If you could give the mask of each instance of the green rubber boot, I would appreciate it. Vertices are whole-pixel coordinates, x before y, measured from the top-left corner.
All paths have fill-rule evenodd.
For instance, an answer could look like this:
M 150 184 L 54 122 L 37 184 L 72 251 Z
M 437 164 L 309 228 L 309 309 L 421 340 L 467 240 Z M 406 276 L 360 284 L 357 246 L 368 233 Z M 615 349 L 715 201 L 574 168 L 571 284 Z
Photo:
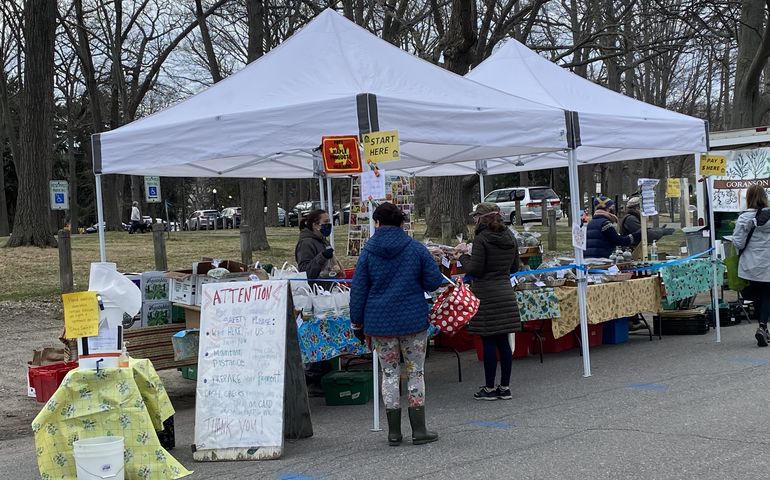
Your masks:
M 409 407 L 408 412 L 410 422 L 412 429 L 412 441 L 414 445 L 420 445 L 438 441 L 438 434 L 427 430 L 425 419 L 425 406 L 419 407 Z
M 401 408 L 396 409 L 388 409 L 386 410 L 388 425 L 388 442 L 390 446 L 399 446 L 401 443 L 403 438 L 401 430 Z

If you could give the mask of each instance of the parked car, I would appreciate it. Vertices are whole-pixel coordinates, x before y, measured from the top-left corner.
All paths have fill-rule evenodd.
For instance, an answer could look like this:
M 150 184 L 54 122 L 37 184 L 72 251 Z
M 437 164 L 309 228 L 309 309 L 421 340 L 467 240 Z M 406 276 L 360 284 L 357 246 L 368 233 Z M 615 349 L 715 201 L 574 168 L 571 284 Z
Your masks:
M 218 211 L 214 210 L 197 210 L 185 221 L 184 228 L 186 230 L 207 230 L 211 229 L 222 228 L 223 224 L 223 220 Z
M 224 228 L 239 228 L 241 223 L 241 207 L 230 207 L 224 209 L 221 214 L 223 221 Z
M 88 234 L 93 234 L 98 233 L 98 223 L 94 223 L 93 225 L 85 228 L 85 233 Z M 128 231 L 130 228 L 130 224 L 122 223 L 121 221 L 121 225 L 123 229 L 123 230 Z
M 321 202 L 319 201 L 305 201 L 297 203 L 292 210 L 288 212 L 289 218 L 289 226 L 298 226 L 299 220 L 312 210 L 322 209 Z
M 549 187 L 536 186 L 534 187 L 520 187 L 499 189 L 491 192 L 484 198 L 484 202 L 496 203 L 500 207 L 501 213 L 506 222 L 515 223 L 516 219 L 515 204 L 515 197 L 521 198 L 521 210 L 522 222 L 533 221 L 540 221 L 542 214 L 542 202 L 546 200 L 548 210 L 556 210 L 556 216 L 558 220 L 562 217 L 561 200 L 559 196 Z
M 339 210 L 334 213 L 333 221 L 334 225 L 338 225 L 349 224 L 350 220 L 350 209 L 351 205 L 348 203 Z

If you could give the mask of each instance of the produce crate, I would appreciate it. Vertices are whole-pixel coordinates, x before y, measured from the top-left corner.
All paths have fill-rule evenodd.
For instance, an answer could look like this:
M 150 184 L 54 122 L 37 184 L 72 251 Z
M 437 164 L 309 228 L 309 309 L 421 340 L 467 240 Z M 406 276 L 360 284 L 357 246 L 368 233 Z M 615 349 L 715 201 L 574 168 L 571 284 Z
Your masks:
M 189 380 L 197 380 L 197 366 L 184 366 L 177 369 L 182 373 L 182 377 Z
M 31 367 L 28 372 L 30 386 L 35 389 L 35 397 L 38 402 L 43 403 L 48 401 L 56 391 L 69 371 L 78 367 L 78 362 L 61 362 L 38 367 Z
M 589 347 L 593 348 L 601 345 L 603 340 L 603 324 L 588 324 L 588 331 Z M 581 338 L 581 330 L 579 326 L 574 330 L 578 340 Z
M 463 328 L 453 335 L 449 335 L 445 333 L 441 333 L 434 338 L 434 346 L 438 348 L 447 348 L 461 352 L 474 349 L 474 340 L 473 335 L 470 335 L 465 328 Z
M 576 336 L 572 333 L 567 334 L 557 339 L 554 338 L 552 333 L 551 320 L 545 320 L 542 329 L 539 333 L 542 341 L 542 353 L 560 353 L 577 347 L 577 343 Z M 539 322 L 527 322 L 525 325 L 525 330 L 532 331 Z M 539 343 L 535 341 L 533 344 L 532 353 L 539 353 Z
M 629 339 L 629 318 L 619 318 L 603 323 L 603 338 L 602 340 L 603 344 L 618 344 L 627 342 Z
M 655 335 L 699 335 L 707 333 L 709 329 L 709 320 L 705 308 L 695 308 L 697 309 L 669 312 L 665 312 L 655 316 L 653 320 L 653 327 Z
M 321 382 L 327 406 L 358 405 L 362 405 L 368 403 L 372 396 L 373 392 L 373 375 L 371 370 L 361 370 L 357 371 L 336 371 L 328 373 L 322 377 Z

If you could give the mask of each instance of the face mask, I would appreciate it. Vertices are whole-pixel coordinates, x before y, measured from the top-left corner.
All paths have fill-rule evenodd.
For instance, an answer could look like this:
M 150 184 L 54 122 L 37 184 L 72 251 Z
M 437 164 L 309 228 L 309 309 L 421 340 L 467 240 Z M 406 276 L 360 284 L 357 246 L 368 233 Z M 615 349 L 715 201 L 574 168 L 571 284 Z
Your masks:
M 325 237 L 327 237 L 331 234 L 332 230 L 332 226 L 331 222 L 326 224 L 321 224 L 320 226 L 320 230 L 321 234 Z

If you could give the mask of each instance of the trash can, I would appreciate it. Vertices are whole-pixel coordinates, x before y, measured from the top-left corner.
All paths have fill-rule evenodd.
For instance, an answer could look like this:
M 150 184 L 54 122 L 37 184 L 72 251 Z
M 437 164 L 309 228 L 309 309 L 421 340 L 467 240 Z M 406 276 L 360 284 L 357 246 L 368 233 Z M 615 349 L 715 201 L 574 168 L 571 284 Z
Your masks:
M 708 250 L 710 245 L 710 237 L 706 236 L 703 236 L 706 231 L 704 226 L 697 226 L 695 227 L 685 227 L 681 230 L 685 233 L 688 252 L 688 255 L 692 255 L 704 252 Z

